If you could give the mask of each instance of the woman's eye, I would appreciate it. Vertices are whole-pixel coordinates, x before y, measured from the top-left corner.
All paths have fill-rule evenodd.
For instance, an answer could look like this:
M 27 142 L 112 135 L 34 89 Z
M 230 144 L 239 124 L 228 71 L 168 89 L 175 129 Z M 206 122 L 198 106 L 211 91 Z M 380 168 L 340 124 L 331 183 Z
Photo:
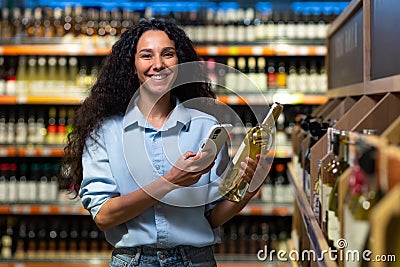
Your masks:
M 166 57 L 173 57 L 174 55 L 174 53 L 172 52 L 168 52 L 163 55 Z
M 151 54 L 143 54 L 139 56 L 141 57 L 139 58 L 146 58 L 144 59 L 149 58 L 153 57 L 152 56 Z

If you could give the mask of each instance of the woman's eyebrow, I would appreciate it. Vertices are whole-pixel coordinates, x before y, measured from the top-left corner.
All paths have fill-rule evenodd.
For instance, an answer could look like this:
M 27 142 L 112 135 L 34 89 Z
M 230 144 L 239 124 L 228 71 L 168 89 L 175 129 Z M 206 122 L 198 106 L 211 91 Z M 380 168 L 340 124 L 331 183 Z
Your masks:
M 139 53 L 142 52 L 151 52 L 154 50 L 150 48 L 143 48 L 145 49 L 141 49 L 139 52 Z M 162 50 L 162 51 L 171 50 L 177 50 L 173 47 L 164 47 Z
M 166 47 L 162 49 L 163 51 L 168 50 L 175 50 L 175 47 Z

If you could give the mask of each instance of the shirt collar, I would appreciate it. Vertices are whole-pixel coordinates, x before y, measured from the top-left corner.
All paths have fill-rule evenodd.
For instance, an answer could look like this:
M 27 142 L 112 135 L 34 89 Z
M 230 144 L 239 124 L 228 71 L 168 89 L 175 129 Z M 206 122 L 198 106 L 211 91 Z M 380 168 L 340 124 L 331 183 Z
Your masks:
M 183 106 L 180 102 L 176 97 L 172 97 L 170 101 L 175 101 L 176 105 L 169 117 L 160 130 L 161 131 L 165 131 L 175 126 L 179 123 L 183 125 L 182 130 L 187 130 L 190 125 L 191 117 L 189 110 Z M 137 105 L 137 100 L 138 102 L 139 97 L 135 97 L 133 104 L 128 107 L 129 109 L 125 115 L 124 120 L 123 126 L 126 131 L 131 127 L 135 127 L 136 125 L 143 128 L 153 128 L 149 122 L 145 118 L 142 113 L 139 109 Z

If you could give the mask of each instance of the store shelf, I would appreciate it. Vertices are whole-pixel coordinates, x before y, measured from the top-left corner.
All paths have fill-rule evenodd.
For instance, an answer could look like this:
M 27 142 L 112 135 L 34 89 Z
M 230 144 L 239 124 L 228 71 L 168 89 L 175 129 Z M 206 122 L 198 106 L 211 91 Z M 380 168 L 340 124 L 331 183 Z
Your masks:
M 199 55 L 216 56 L 282 56 L 325 56 L 326 52 L 326 47 L 323 45 L 301 45 L 279 44 L 274 45 L 266 46 L 261 45 L 249 46 L 197 46 L 196 49 Z
M 87 211 L 81 206 L 79 202 L 71 201 L 72 203 L 35 204 L 30 203 L 8 204 L 0 204 L 0 214 L 13 214 L 17 215 L 24 214 L 35 215 L 33 214 L 48 215 L 89 215 L 88 211 Z M 292 215 L 293 211 L 293 203 L 269 203 L 258 201 L 253 201 L 246 206 L 240 213 L 242 215 L 265 215 L 284 216 L 288 216 Z
M 291 216 L 293 213 L 293 203 L 270 203 L 262 201 L 253 201 L 246 205 L 240 213 L 240 215 L 254 215 L 275 216 Z
M 225 104 L 230 105 L 263 105 L 270 104 L 274 102 L 278 102 L 284 104 L 289 104 L 296 105 L 294 104 L 315 105 L 321 105 L 328 101 L 328 97 L 323 94 L 313 94 L 295 93 L 291 93 L 286 90 L 277 90 L 272 92 L 260 93 L 247 93 L 227 94 L 221 94 L 217 95 L 217 100 Z
M 110 53 L 110 47 L 101 47 L 87 46 L 79 44 L 32 44 L 27 45 L 23 45 L 8 45 L 0 46 L 0 55 L 10 56 L 27 55 L 44 55 L 48 56 L 53 55 L 57 56 L 58 55 L 83 56 L 87 55 L 92 56 L 104 56 Z
M 0 158 L 3 157 L 60 157 L 64 155 L 64 146 L 60 145 L 0 145 Z
M 317 105 L 324 104 L 328 99 L 327 95 L 321 94 L 288 93 L 287 90 L 275 90 L 275 91 L 259 94 L 261 93 L 242 93 L 238 92 L 237 94 L 221 94 L 217 95 L 217 100 L 228 105 L 261 105 L 270 104 L 274 102 L 279 102 L 285 104 L 294 104 Z M 60 104 L 71 105 L 80 104 L 84 100 L 84 96 L 23 96 L 25 97 L 16 96 L 0 95 L 0 105 L 33 104 L 31 105 L 40 104 L 50 104 L 55 105 Z
M 227 45 L 209 46 L 207 45 L 195 47 L 197 52 L 200 56 L 283 56 L 325 56 L 327 51 L 325 45 L 296 45 L 281 43 L 270 45 Z M 31 45 L 8 45 L 0 46 L 0 55 L 10 56 L 23 55 L 70 55 L 83 56 L 87 55 L 92 56 L 105 56 L 111 51 L 111 47 L 99 47 L 88 45 L 88 46 L 80 44 L 33 44 Z
M 299 181 L 300 177 L 297 177 L 292 163 L 288 163 L 288 177 L 291 183 L 293 184 L 296 200 L 298 204 L 307 233 L 310 241 L 311 247 L 314 251 L 316 255 L 324 255 L 324 259 L 318 262 L 318 266 L 337 267 L 337 263 L 331 260 L 326 253 L 329 249 L 329 247 L 316 218 L 313 212 L 309 202 L 301 186 Z
M 82 96 L 67 96 L 63 95 L 57 96 L 18 96 L 0 95 L 0 105 L 5 105 L 28 104 L 49 104 L 54 105 L 61 104 L 70 105 L 79 104 L 83 101 L 84 97 Z
M 30 204 L 22 203 L 20 204 L 0 204 L 0 214 L 4 214 L 7 215 L 11 214 L 16 215 L 89 215 L 89 212 L 83 208 L 80 204 L 71 204 L 67 203 L 63 204 Z

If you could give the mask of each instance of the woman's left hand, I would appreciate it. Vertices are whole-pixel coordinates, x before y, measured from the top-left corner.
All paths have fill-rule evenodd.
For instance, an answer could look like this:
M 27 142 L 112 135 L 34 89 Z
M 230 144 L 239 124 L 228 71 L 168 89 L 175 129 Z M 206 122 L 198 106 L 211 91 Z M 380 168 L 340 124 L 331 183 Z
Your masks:
M 258 191 L 258 190 L 263 184 L 268 174 L 271 164 L 266 158 L 262 158 L 258 153 L 255 160 L 249 157 L 246 157 L 247 162 L 241 162 L 242 172 L 243 170 L 242 177 L 249 183 L 249 187 L 246 193 L 249 197 L 253 197 Z

